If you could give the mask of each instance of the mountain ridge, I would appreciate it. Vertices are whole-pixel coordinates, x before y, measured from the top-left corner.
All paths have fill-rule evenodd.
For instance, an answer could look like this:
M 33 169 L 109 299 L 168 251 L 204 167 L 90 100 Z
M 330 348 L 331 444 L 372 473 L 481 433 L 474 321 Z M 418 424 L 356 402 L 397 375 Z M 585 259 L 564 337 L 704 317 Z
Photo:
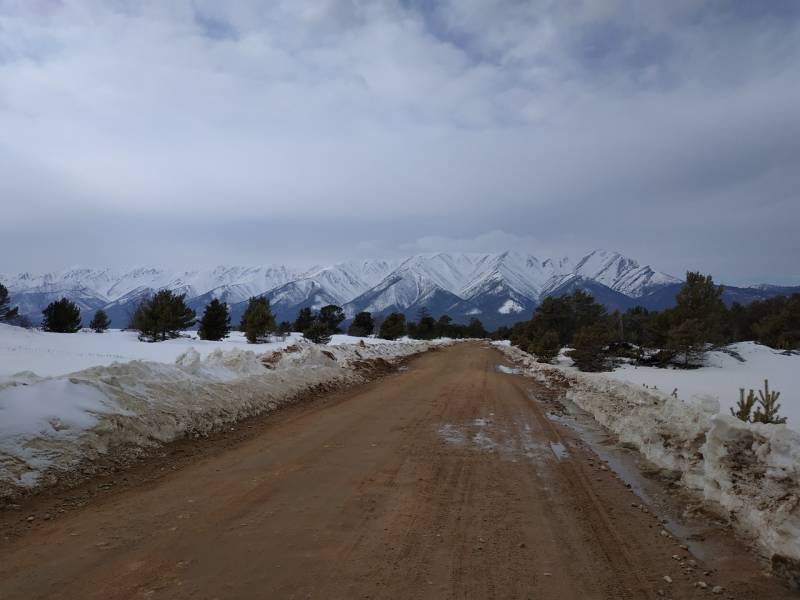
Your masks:
M 348 318 L 365 309 L 379 317 L 396 310 L 413 319 L 422 307 L 435 315 L 446 313 L 462 323 L 475 315 L 491 328 L 526 318 L 543 298 L 584 288 L 610 309 L 624 309 L 638 304 L 660 308 L 674 300 L 674 292 L 683 281 L 619 253 L 597 249 L 575 261 L 567 257 L 541 259 L 529 253 L 510 251 L 487 253 L 444 252 L 417 254 L 400 259 L 360 259 L 302 269 L 282 265 L 220 266 L 209 269 L 173 270 L 144 267 L 128 270 L 75 268 L 56 273 L 0 275 L 21 313 L 38 323 L 43 307 L 64 295 L 77 303 L 85 312 L 105 308 L 116 326 L 124 326 L 139 300 L 163 288 L 186 294 L 189 305 L 199 312 L 213 298 L 229 303 L 236 324 L 249 296 L 268 296 L 279 320 L 293 320 L 300 308 L 318 309 L 329 303 L 342 305 Z M 750 300 L 794 288 L 763 284 L 749 288 L 732 288 L 726 297 Z

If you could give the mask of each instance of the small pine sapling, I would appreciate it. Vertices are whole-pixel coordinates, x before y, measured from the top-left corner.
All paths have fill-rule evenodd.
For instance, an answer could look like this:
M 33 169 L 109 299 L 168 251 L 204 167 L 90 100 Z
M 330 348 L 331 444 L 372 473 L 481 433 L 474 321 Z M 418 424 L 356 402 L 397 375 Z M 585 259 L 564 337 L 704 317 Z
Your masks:
M 781 392 L 770 391 L 768 384 L 768 380 L 764 379 L 764 390 L 759 390 L 758 407 L 753 417 L 753 422 L 772 424 L 782 424 L 786 423 L 786 417 L 780 417 L 778 413 L 780 409 L 780 405 L 777 401 Z
M 752 422 L 752 412 L 756 402 L 756 398 L 753 390 L 751 389 L 746 397 L 744 388 L 740 388 L 740 398 L 736 405 L 736 410 L 730 407 L 731 414 L 742 421 L 747 422 Z

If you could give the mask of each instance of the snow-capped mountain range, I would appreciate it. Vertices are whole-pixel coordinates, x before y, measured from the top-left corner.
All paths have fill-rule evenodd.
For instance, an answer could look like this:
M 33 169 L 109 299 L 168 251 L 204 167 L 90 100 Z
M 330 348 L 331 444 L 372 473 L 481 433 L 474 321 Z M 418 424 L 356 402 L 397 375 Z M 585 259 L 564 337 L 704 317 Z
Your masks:
M 476 315 L 488 326 L 511 323 L 526 318 L 543 297 L 571 292 L 575 288 L 586 289 L 610 308 L 625 308 L 667 286 L 680 284 L 680 280 L 614 252 L 597 250 L 576 261 L 566 258 L 541 260 L 532 255 L 516 252 L 486 253 L 442 253 L 415 255 L 401 260 L 358 260 L 301 270 L 283 266 L 219 267 L 208 270 L 177 271 L 149 268 L 120 272 L 109 269 L 74 268 L 61 273 L 0 275 L 0 282 L 7 286 L 20 312 L 36 322 L 47 303 L 64 296 L 73 299 L 85 312 L 104 307 L 115 326 L 124 326 L 133 310 L 144 297 L 164 287 L 185 294 L 190 304 L 199 311 L 211 298 L 218 298 L 231 306 L 235 323 L 249 297 L 262 294 L 268 296 L 279 320 L 292 320 L 302 307 L 318 308 L 327 304 L 342 305 L 349 317 L 364 309 L 378 316 L 397 310 L 413 318 L 423 306 L 436 316 L 447 313 L 460 322 Z

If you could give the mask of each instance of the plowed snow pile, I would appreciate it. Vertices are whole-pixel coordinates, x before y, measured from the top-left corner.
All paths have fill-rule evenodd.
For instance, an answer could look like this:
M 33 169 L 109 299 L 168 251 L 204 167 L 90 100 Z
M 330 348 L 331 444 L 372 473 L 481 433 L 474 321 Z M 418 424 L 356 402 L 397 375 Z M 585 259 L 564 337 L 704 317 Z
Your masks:
M 379 358 L 389 361 L 430 349 L 436 342 L 393 342 L 320 346 L 301 341 L 281 350 L 261 354 L 236 348 L 226 351 L 217 348 L 204 358 L 191 347 L 170 364 L 139 360 L 89 368 L 67 375 L 43 378 L 28 372 L 0 379 L 0 497 L 13 495 L 21 490 L 53 483 L 62 475 L 113 451 L 121 451 L 136 454 L 137 450 L 178 439 L 187 435 L 203 434 L 246 417 L 275 409 L 316 386 L 329 386 L 356 383 L 366 379 L 365 365 Z
M 800 434 L 784 425 L 749 424 L 720 412 L 719 402 L 710 396 L 699 396 L 689 401 L 683 401 L 663 392 L 622 382 L 602 373 L 582 373 L 574 369 L 536 363 L 532 356 L 514 347 L 497 345 L 515 363 L 524 367 L 526 374 L 550 385 L 563 385 L 567 397 L 620 437 L 620 441 L 634 444 L 644 456 L 660 467 L 680 472 L 683 484 L 702 493 L 706 499 L 717 503 L 730 512 L 732 522 L 756 538 L 767 552 L 774 556 L 800 561 Z

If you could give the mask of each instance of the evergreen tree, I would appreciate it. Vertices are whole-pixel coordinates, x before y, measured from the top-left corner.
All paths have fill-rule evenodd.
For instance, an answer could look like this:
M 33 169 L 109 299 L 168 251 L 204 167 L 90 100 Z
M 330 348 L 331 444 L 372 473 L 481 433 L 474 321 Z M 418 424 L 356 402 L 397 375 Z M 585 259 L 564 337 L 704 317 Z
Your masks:
M 573 349 L 569 354 L 579 369 L 583 371 L 599 371 L 606 368 L 606 356 L 605 349 L 611 339 L 611 333 L 606 325 L 600 322 L 580 328 L 576 333 L 573 340 Z
M 490 334 L 490 338 L 497 341 L 502 340 L 509 340 L 511 335 L 512 331 L 511 327 L 505 326 L 499 326 L 495 331 Z
M 331 339 L 331 332 L 329 323 L 327 323 L 317 319 L 303 332 L 305 338 L 317 344 L 328 344 Z
M 475 318 L 471 318 L 466 328 L 466 337 L 473 338 L 486 338 L 488 335 L 482 323 L 479 319 Z
M 740 388 L 740 397 L 736 405 L 736 410 L 730 408 L 731 415 L 745 422 L 752 422 L 752 412 L 757 402 L 754 391 L 751 389 L 746 397 L 744 388 Z
M 43 331 L 62 333 L 74 333 L 80 330 L 81 326 L 81 316 L 79 307 L 73 302 L 66 298 L 62 298 L 51 303 L 42 311 L 43 316 L 42 327 Z
M 384 339 L 393 340 L 402 337 L 406 332 L 406 317 L 401 313 L 394 312 L 389 314 L 381 324 L 379 332 L 379 337 Z
M 259 343 L 265 341 L 266 336 L 271 332 L 275 330 L 275 319 L 270 307 L 269 300 L 265 297 L 262 296 L 258 297 L 251 297 L 248 302 L 248 305 L 241 319 L 240 325 L 240 329 L 246 336 L 248 343 Z
M 176 294 L 170 290 L 165 289 L 157 292 L 153 297 L 144 299 L 137 308 L 131 320 L 132 328 L 140 331 L 140 340 L 155 342 L 177 337 L 185 330 L 195 323 L 196 312 L 185 304 L 185 294 Z
M 781 392 L 770 391 L 769 387 L 768 380 L 764 380 L 764 390 L 759 390 L 758 406 L 753 416 L 753 422 L 769 424 L 785 424 L 788 418 L 779 416 L 780 405 L 777 401 Z
M 753 311 L 755 320 L 752 329 L 756 340 L 777 349 L 790 350 L 800 349 L 800 294 L 795 294 L 787 298 L 783 297 L 770 299 L 762 304 L 769 310 L 765 311 L 759 306 Z
M 330 333 L 340 333 L 339 325 L 345 318 L 344 310 L 339 306 L 335 305 L 328 305 L 321 308 L 317 318 L 318 321 L 327 327 Z
M 597 303 L 592 295 L 582 290 L 577 290 L 570 296 L 565 297 L 570 304 L 572 315 L 572 329 L 576 331 L 582 328 L 593 325 L 603 320 L 607 315 L 605 307 Z
M 292 330 L 292 324 L 288 321 L 282 321 L 277 328 L 277 333 L 284 337 L 288 336 Z
M 106 312 L 102 309 L 98 309 L 95 313 L 89 325 L 89 327 L 97 333 L 102 333 L 110 327 L 111 322 L 108 317 Z
M 549 330 L 537 338 L 533 343 L 531 348 L 532 352 L 536 357 L 538 362 L 549 363 L 558 355 L 561 349 L 558 335 L 554 330 Z
M 440 316 L 436 323 L 436 337 L 454 337 L 452 329 L 452 325 L 453 319 L 449 315 L 445 314 Z
M 685 321 L 694 320 L 695 322 L 692 326 L 702 342 L 721 343 L 724 339 L 724 326 L 727 310 L 721 298 L 723 291 L 722 286 L 716 286 L 710 275 L 704 276 L 698 272 L 687 272 L 686 282 L 676 296 L 676 305 L 671 311 L 673 327 L 680 327 Z
M 687 319 L 682 322 L 674 326 L 670 329 L 668 343 L 669 348 L 683 355 L 683 360 L 684 366 L 689 366 L 692 359 L 702 351 L 704 345 L 705 331 L 703 326 L 703 322 L 699 319 Z
M 8 322 L 14 320 L 18 315 L 18 307 L 11 307 L 10 304 L 9 294 L 7 289 L 4 285 L 0 284 L 0 322 Z
M 293 330 L 297 332 L 303 332 L 311 326 L 315 319 L 313 314 L 310 308 L 307 307 L 300 310 L 294 324 Z
M 639 346 L 643 346 L 647 345 L 648 330 L 650 325 L 650 314 L 648 310 L 642 307 L 637 306 L 628 310 L 621 315 L 621 341 Z
M 429 340 L 433 339 L 438 336 L 436 334 L 436 329 L 437 323 L 427 310 L 424 306 L 418 313 L 418 319 L 412 335 L 411 324 L 409 324 L 409 336 L 416 339 Z
M 198 334 L 201 339 L 208 340 L 217 341 L 228 337 L 230 330 L 230 316 L 227 304 L 222 302 L 215 298 L 210 301 L 206 306 L 199 325 Z
M 570 343 L 575 330 L 574 317 L 569 297 L 549 297 L 545 298 L 536 308 L 531 324 L 532 331 L 529 331 L 527 337 L 535 336 L 538 332 L 555 331 L 559 336 L 560 345 L 566 345 Z
M 368 337 L 374 332 L 374 322 L 370 312 L 359 312 L 355 317 L 348 330 L 348 335 L 359 337 Z

